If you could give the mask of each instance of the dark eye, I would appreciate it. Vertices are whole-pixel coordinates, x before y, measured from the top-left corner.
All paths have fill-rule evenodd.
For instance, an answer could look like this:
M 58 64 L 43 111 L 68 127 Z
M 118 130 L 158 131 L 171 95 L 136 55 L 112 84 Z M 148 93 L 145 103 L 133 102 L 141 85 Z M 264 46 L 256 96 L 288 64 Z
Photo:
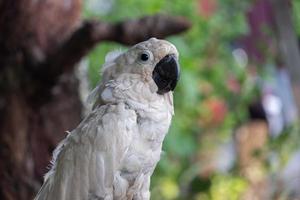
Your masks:
M 143 61 L 147 61 L 149 58 L 150 57 L 149 54 L 145 53 L 143 53 L 140 55 L 140 59 Z

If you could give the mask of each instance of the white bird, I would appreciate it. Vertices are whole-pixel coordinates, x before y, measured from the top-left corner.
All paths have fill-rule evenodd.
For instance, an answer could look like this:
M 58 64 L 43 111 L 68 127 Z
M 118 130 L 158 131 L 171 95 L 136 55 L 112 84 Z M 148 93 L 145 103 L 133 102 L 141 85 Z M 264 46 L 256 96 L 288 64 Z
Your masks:
M 58 146 L 54 152 L 51 170 L 45 175 L 44 182 L 35 199 L 40 200 L 144 200 L 150 199 L 150 178 L 160 158 L 163 140 L 168 131 L 173 113 L 173 99 L 172 92 L 179 78 L 178 52 L 174 45 L 164 40 L 159 40 L 155 37 L 131 47 L 127 52 L 115 52 L 107 54 L 105 63 L 102 68 L 103 75 L 101 84 L 94 90 L 92 95 L 95 99 L 93 110 Z

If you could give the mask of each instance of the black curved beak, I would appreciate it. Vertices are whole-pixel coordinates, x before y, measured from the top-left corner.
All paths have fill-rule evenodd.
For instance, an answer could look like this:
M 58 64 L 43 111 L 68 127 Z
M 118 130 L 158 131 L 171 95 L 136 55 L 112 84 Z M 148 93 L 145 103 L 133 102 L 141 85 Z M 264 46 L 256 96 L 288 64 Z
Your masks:
M 163 94 L 174 90 L 179 79 L 180 75 L 180 67 L 177 59 L 175 55 L 171 54 L 168 54 L 157 63 L 153 71 L 152 77 L 158 88 L 157 94 Z

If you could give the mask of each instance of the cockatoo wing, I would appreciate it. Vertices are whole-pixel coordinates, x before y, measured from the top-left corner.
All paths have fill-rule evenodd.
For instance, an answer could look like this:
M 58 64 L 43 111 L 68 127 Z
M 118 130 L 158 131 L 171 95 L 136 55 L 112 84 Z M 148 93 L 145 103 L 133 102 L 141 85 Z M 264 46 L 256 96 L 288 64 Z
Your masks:
M 136 113 L 132 110 L 128 109 L 123 103 L 115 105 L 104 105 L 96 107 L 79 126 L 68 135 L 60 144 L 54 152 L 53 165 L 51 170 L 46 174 L 44 183 L 35 200 L 76 200 L 99 199 L 113 199 L 114 182 L 121 177 L 117 177 L 119 168 L 123 158 L 131 142 L 132 138 L 133 132 L 137 130 L 137 126 Z M 126 191 L 119 180 L 118 191 Z

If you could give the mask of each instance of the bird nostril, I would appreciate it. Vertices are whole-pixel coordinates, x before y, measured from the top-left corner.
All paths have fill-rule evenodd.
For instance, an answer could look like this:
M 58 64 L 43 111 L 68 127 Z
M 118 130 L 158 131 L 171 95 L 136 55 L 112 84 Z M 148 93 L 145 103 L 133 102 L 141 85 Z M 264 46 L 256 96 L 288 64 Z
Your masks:
M 172 57 L 173 56 L 169 54 L 165 56 L 165 58 L 167 61 L 171 61 L 170 60 Z

